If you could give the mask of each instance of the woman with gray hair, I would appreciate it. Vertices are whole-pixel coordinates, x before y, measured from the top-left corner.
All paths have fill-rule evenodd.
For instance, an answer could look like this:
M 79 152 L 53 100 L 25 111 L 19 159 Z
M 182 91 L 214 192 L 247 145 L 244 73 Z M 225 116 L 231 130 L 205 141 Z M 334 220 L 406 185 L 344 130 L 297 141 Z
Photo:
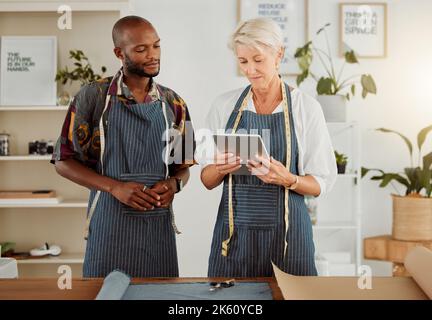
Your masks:
M 317 275 L 314 259 L 314 248 L 312 226 L 304 201 L 304 195 L 320 196 L 330 190 L 336 178 L 336 164 L 329 134 L 320 105 L 316 100 L 297 89 L 289 86 L 279 77 L 279 67 L 284 55 L 283 36 L 278 24 L 268 19 L 252 19 L 239 24 L 232 37 L 230 45 L 237 58 L 240 69 L 250 83 L 247 87 L 225 93 L 216 99 L 207 117 L 208 127 L 214 132 L 222 130 L 233 133 L 238 131 L 257 132 L 262 136 L 265 131 L 269 134 L 267 149 L 270 153 L 270 159 L 259 157 L 248 161 L 249 175 L 233 175 L 242 165 L 238 156 L 227 153 L 217 153 L 212 162 L 202 164 L 201 179 L 206 188 L 212 189 L 224 182 L 223 191 L 212 241 L 208 272 L 208 277 L 260 277 L 273 276 L 272 262 L 287 273 L 308 276 Z

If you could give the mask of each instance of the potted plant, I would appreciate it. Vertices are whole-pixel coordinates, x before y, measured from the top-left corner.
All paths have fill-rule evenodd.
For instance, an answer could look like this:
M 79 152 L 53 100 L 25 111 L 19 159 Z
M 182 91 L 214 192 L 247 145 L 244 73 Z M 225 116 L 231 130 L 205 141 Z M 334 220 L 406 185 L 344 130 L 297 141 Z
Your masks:
M 15 243 L 11 242 L 2 242 L 4 243 L 0 243 L 0 257 L 6 257 L 12 255 L 14 251 Z
M 334 151 L 336 160 L 338 174 L 344 174 L 346 170 L 346 167 L 348 158 L 345 154 L 341 153 L 338 153 L 336 150 Z
M 380 173 L 371 177 L 371 180 L 381 181 L 379 187 L 385 187 L 393 182 L 397 182 L 405 188 L 404 196 L 392 194 L 393 210 L 393 225 L 392 232 L 393 238 L 400 240 L 415 241 L 432 240 L 432 151 L 422 157 L 422 148 L 428 134 L 432 129 L 432 125 L 424 128 L 417 134 L 418 161 L 415 166 L 413 159 L 413 144 L 407 137 L 396 131 L 383 128 L 376 129 L 381 132 L 396 134 L 403 139 L 408 148 L 411 162 L 409 167 L 404 168 L 404 173 L 395 173 L 391 172 L 387 173 L 380 169 L 372 169 L 362 168 L 361 174 L 363 178 L 368 172 L 373 171 Z
M 326 28 L 330 26 L 329 22 L 326 25 L 318 30 L 316 35 L 324 34 L 327 48 L 326 51 L 316 47 L 311 40 L 303 46 L 296 49 L 295 57 L 301 70 L 301 74 L 297 76 L 296 82 L 298 86 L 309 77 L 316 81 L 317 98 L 321 105 L 327 122 L 346 122 L 346 101 L 356 94 L 356 84 L 360 83 L 362 90 L 362 97 L 365 98 L 369 94 L 376 94 L 377 90 L 375 82 L 370 74 L 357 74 L 346 78 L 342 78 L 346 64 L 355 64 L 359 62 L 353 50 L 349 50 L 344 53 L 344 62 L 337 72 L 336 71 L 334 60 L 331 55 L 329 42 Z M 325 71 L 325 75 L 319 76 L 310 69 L 315 56 L 317 56 Z
M 69 50 L 70 56 L 69 58 L 74 60 L 75 69 L 69 71 L 67 66 L 63 69 L 58 70 L 56 76 L 55 81 L 60 82 L 64 86 L 69 80 L 71 85 L 75 81 L 79 81 L 82 86 L 91 82 L 101 79 L 106 71 L 106 67 L 102 65 L 101 70 L 102 74 L 96 74 L 93 69 L 87 57 L 82 50 Z M 65 91 L 62 91 L 58 98 L 58 105 L 66 105 L 70 102 L 71 98 L 69 94 Z

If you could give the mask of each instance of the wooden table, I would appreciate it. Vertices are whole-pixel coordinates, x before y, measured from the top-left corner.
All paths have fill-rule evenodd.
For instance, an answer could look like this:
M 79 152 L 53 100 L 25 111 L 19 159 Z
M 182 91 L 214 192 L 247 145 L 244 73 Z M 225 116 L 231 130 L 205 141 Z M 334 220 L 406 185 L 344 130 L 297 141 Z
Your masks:
M 0 280 L 0 300 L 93 300 L 97 295 L 103 283 L 103 278 L 91 279 L 72 279 L 72 289 L 68 290 L 60 290 L 57 285 L 57 278 L 41 278 L 39 279 L 27 279 L 5 280 Z M 135 284 L 144 283 L 178 283 L 220 281 L 228 280 L 231 278 L 139 278 L 131 280 Z M 274 300 L 283 300 L 282 294 L 274 278 L 243 278 L 234 280 L 237 282 L 268 282 L 271 289 Z
M 405 241 L 393 239 L 390 235 L 383 235 L 381 236 L 370 237 L 364 239 L 364 258 L 368 259 L 386 261 L 393 263 L 393 276 L 410 276 L 403 263 L 405 259 L 405 257 L 409 250 L 416 246 L 423 246 L 429 249 L 432 249 L 432 241 Z

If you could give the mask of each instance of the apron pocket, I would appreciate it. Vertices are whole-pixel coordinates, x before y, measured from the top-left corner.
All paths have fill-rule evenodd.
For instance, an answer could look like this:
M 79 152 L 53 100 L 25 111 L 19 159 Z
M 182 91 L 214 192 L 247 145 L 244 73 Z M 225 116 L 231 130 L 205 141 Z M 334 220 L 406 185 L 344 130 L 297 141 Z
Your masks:
M 135 182 L 143 184 L 150 188 L 156 183 L 160 181 L 165 179 L 165 176 L 163 175 L 151 173 L 125 173 L 121 174 L 119 180 L 125 182 Z M 125 204 L 121 203 L 121 213 L 127 216 L 145 218 L 157 217 L 168 216 L 170 215 L 170 208 L 159 208 L 155 207 L 153 210 L 141 211 L 135 209 Z
M 271 185 L 263 185 L 263 186 L 244 184 L 235 184 L 233 187 L 233 199 L 234 221 L 234 227 L 244 227 L 256 229 L 267 228 L 274 228 L 277 222 L 278 216 L 279 192 L 279 187 Z M 229 225 L 229 210 L 228 203 L 229 199 L 228 194 L 228 185 L 224 185 L 224 220 L 225 224 Z
M 140 211 L 126 205 L 122 204 L 122 209 L 121 207 L 122 214 L 128 216 L 132 217 L 147 218 L 169 216 L 170 213 L 169 208 L 156 208 L 152 210 L 142 211 Z

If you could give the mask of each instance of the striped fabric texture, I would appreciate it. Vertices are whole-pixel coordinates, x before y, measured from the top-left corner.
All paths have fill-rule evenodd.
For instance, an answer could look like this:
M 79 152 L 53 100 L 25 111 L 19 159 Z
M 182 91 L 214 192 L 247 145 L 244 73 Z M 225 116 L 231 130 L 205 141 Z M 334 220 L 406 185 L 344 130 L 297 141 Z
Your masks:
M 141 212 L 122 204 L 108 193 L 102 192 L 91 220 L 83 270 L 83 277 L 104 277 L 114 270 L 120 270 L 133 277 L 178 277 L 178 266 L 175 234 L 171 221 L 171 212 L 169 208 L 157 208 L 151 211 Z M 166 169 L 163 158 L 165 143 L 162 139 L 166 126 L 160 101 L 142 104 L 134 104 L 126 107 L 114 96 L 112 101 L 113 105 L 108 117 L 106 148 L 104 156 L 104 165 L 105 175 L 118 180 L 138 182 L 150 187 L 159 181 L 165 179 Z M 89 202 L 91 204 L 96 192 L 92 189 Z
M 282 270 L 292 275 L 309 276 L 317 275 L 314 259 L 314 249 L 312 227 L 303 196 L 293 191 L 289 191 L 289 226 L 287 236 L 288 247 L 285 255 L 284 248 L 284 187 L 266 184 L 254 176 L 245 176 L 233 175 L 234 234 L 231 240 L 229 254 L 225 257 L 221 255 L 221 243 L 229 235 L 228 206 L 228 175 L 225 179 L 211 246 L 211 252 L 209 258 L 208 277 L 266 277 L 273 276 L 271 260 Z M 270 145 L 265 145 L 270 155 L 283 164 L 286 159 L 286 140 L 284 116 L 283 112 L 263 115 L 245 110 L 242 115 L 238 128 L 263 135 L 263 130 L 270 130 Z M 291 130 L 291 172 L 298 175 L 298 150 L 291 109 L 291 100 L 288 87 L 286 84 Z M 248 86 L 239 98 L 229 119 L 226 128 L 227 133 L 232 128 L 239 109 L 249 90 Z

